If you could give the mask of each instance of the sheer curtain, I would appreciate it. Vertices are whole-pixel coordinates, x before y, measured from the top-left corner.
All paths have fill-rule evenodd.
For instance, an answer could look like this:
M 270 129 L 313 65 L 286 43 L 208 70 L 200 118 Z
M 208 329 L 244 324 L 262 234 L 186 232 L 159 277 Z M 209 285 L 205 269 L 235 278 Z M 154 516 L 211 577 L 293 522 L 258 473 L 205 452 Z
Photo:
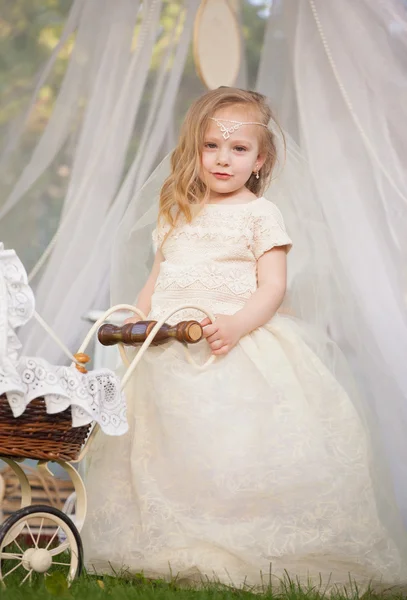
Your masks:
M 87 326 L 82 317 L 92 308 L 106 306 L 109 295 L 110 251 L 115 229 L 132 194 L 148 175 L 159 155 L 168 130 L 172 128 L 173 109 L 188 54 L 194 19 L 200 0 L 189 0 L 179 3 L 178 16 L 171 33 L 156 49 L 161 33 L 160 19 L 165 8 L 161 0 L 138 2 L 131 0 L 119 0 L 113 4 L 107 0 L 76 0 L 72 6 L 60 43 L 71 34 L 75 35 L 73 51 L 50 119 L 29 160 L 21 161 L 21 173 L 0 210 L 0 227 L 7 236 L 7 226 L 11 219 L 22 219 L 30 201 L 42 202 L 33 196 L 33 190 L 41 190 L 41 177 L 54 169 L 58 158 L 70 144 L 74 146 L 70 166 L 70 175 L 56 233 L 49 241 L 46 251 L 31 271 L 30 280 L 35 289 L 38 310 L 70 349 L 75 350 Z M 45 336 L 40 326 L 33 322 L 21 332 L 25 353 L 42 356 L 53 362 L 64 361 L 54 342 Z M 12 145 L 22 157 L 22 145 L 16 129 L 3 155 L 6 166 Z M 58 50 L 58 46 L 44 69 L 36 86 L 36 92 L 48 76 L 52 78 L 51 68 Z M 135 138 L 137 146 L 136 156 L 128 165 L 129 145 Z M 152 98 L 146 109 L 142 104 L 144 93 Z M 159 61 L 159 68 L 151 71 L 152 57 Z
M 351 360 L 377 422 L 392 470 L 400 503 L 407 509 L 407 368 L 407 191 L 405 166 L 407 94 L 407 22 L 405 5 L 399 0 L 331 0 L 274 0 L 271 4 L 258 73 L 257 89 L 269 96 L 278 118 L 304 151 L 310 167 L 317 201 L 337 252 L 337 265 L 346 280 L 344 310 L 332 315 L 328 328 Z M 168 3 L 160 0 L 73 0 L 59 42 L 32 86 L 32 99 L 7 135 L 0 157 L 1 182 L 0 237 L 39 259 L 37 234 L 31 236 L 27 223 L 40 221 L 44 211 L 54 210 L 58 225 L 55 239 L 46 231 L 49 250 L 31 274 L 37 298 L 37 308 L 71 350 L 75 350 L 86 327 L 81 317 L 89 310 L 107 303 L 111 278 L 110 257 L 115 232 L 125 210 L 161 156 L 167 152 L 177 130 L 174 111 L 183 75 L 188 65 L 188 51 L 199 0 L 179 1 L 178 21 L 163 42 L 161 17 Z M 30 155 L 26 151 L 24 128 L 42 84 L 57 85 L 56 58 L 62 47 L 70 43 L 74 46 L 49 122 Z M 54 344 L 35 323 L 22 332 L 25 352 L 56 362 L 63 360 Z M 63 207 L 55 206 L 45 192 L 45 181 L 63 162 L 68 165 L 71 175 L 66 180 Z M 128 265 L 142 277 L 137 256 Z M 248 81 L 243 64 L 239 82 Z M 151 70 L 152 59 L 158 61 L 159 67 Z M 20 229 L 25 235 L 10 235 Z M 112 273 L 113 279 L 124 275 Z
M 337 339 L 348 355 L 365 390 L 366 399 L 377 419 L 392 469 L 399 500 L 407 517 L 407 449 L 405 432 L 407 428 L 407 176 L 405 167 L 407 112 L 407 30 L 406 7 L 399 1 L 345 0 L 339 3 L 316 0 L 289 0 L 273 3 L 264 44 L 257 89 L 268 95 L 283 124 L 300 143 L 310 165 L 316 192 L 331 236 L 335 242 L 339 261 L 349 283 L 347 294 L 354 311 L 357 327 L 353 319 L 339 319 L 330 325 Z

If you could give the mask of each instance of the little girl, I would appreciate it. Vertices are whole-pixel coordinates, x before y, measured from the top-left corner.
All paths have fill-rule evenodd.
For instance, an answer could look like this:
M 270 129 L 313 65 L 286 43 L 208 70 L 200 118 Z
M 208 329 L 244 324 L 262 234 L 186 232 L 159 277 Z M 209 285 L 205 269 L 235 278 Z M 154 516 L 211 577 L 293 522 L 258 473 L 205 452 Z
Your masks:
M 100 572 L 125 568 L 153 577 L 214 580 L 233 585 L 261 586 L 282 579 L 286 573 L 299 581 L 344 586 L 355 580 L 360 585 L 379 580 L 385 584 L 400 581 L 403 567 L 399 548 L 379 518 L 369 471 L 369 452 L 366 434 L 351 399 L 303 339 L 300 322 L 279 311 L 286 290 L 286 256 L 292 245 L 278 208 L 262 196 L 270 180 L 277 157 L 275 137 L 268 126 L 272 114 L 261 94 L 223 87 L 205 94 L 191 106 L 182 128 L 179 143 L 172 156 L 172 171 L 161 189 L 158 225 L 154 233 L 155 258 L 151 273 L 138 299 L 138 308 L 155 320 L 180 304 L 200 305 L 216 315 L 214 323 L 193 308 L 174 315 L 170 321 L 198 318 L 202 323 L 206 340 L 191 348 L 196 362 L 203 362 L 211 353 L 218 358 L 205 370 L 187 363 L 182 345 L 175 342 L 149 349 L 135 373 L 128 395 L 129 433 L 122 438 L 96 441 L 88 473 L 89 513 L 83 534 L 87 566 Z

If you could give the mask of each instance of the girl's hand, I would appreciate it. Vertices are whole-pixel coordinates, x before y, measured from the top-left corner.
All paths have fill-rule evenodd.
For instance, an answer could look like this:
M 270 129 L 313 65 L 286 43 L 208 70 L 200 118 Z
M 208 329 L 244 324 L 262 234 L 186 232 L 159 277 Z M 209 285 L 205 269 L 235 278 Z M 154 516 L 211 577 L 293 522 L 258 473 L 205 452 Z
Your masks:
M 214 355 L 226 355 L 238 342 L 243 334 L 239 321 L 234 315 L 216 315 L 216 322 L 212 323 L 208 317 L 201 322 L 203 329 L 204 336 L 209 344 Z
M 142 319 L 138 316 L 134 316 L 134 317 L 129 318 L 124 321 L 123 324 L 124 325 L 131 323 L 133 324 L 136 323 Z

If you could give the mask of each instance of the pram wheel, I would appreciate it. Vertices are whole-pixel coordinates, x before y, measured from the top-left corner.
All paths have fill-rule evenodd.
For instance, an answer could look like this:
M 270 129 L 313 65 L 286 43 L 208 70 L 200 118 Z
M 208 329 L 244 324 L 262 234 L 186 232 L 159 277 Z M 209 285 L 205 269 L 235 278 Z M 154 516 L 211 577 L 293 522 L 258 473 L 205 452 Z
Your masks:
M 53 507 L 37 505 L 23 508 L 13 513 L 0 527 L 0 581 L 4 585 L 11 581 L 21 585 L 28 581 L 30 583 L 42 576 L 47 577 L 58 571 L 63 573 L 69 585 L 75 577 L 79 576 L 82 568 L 83 560 L 83 550 L 82 543 L 78 530 L 70 518 L 61 511 Z

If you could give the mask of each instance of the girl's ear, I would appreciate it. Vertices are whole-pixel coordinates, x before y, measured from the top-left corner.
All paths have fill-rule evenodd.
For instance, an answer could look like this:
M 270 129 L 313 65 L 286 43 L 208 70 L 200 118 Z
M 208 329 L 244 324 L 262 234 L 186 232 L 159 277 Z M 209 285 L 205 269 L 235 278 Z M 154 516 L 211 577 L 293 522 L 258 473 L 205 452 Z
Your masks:
M 258 155 L 256 161 L 257 168 L 260 170 L 264 163 L 266 159 L 266 157 L 265 153 L 261 153 L 259 154 Z

